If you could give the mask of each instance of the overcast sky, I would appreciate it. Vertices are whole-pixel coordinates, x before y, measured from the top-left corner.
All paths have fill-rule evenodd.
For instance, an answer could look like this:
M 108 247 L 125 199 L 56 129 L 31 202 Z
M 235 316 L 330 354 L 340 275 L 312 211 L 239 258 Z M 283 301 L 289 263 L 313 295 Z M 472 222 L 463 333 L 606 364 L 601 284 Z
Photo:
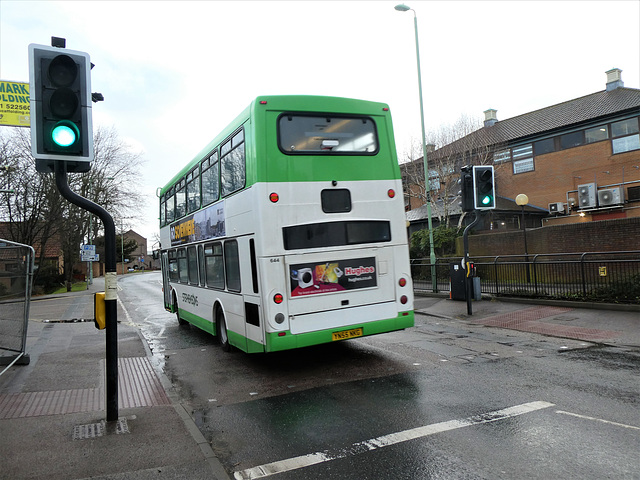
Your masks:
M 68 2 L 0 0 L 0 80 L 28 82 L 28 43 L 50 45 L 50 36 L 66 37 L 68 48 L 88 52 L 95 67 L 92 72 L 92 91 L 102 93 L 106 100 L 93 106 L 94 125 L 115 126 L 119 136 L 147 159 L 140 180 L 140 189 L 148 194 L 144 223 L 129 226 L 153 243 L 153 234 L 158 232 L 156 188 L 163 185 L 259 94 L 307 94 L 351 97 L 388 103 L 391 109 L 399 155 L 407 150 L 411 139 L 420 140 L 420 125 L 413 12 L 395 12 L 393 1 L 194 1 L 72 1 Z M 625 87 L 640 88 L 640 1 L 413 1 L 405 2 L 417 12 L 426 128 L 433 131 L 466 115 L 483 119 L 483 110 L 496 108 L 499 121 L 605 89 L 607 70 L 620 67 Z

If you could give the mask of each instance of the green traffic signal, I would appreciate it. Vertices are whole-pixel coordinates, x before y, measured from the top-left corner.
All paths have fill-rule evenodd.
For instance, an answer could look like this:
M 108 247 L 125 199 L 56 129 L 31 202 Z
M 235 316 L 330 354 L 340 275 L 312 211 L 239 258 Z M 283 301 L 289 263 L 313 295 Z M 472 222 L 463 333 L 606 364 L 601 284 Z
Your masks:
M 52 141 L 57 145 L 61 147 L 69 147 L 73 145 L 78 140 L 79 134 L 77 127 L 73 123 L 69 122 L 60 122 L 52 129 L 51 136 Z
M 496 208 L 495 199 L 494 170 L 493 166 L 473 166 L 473 178 L 474 200 L 474 208 L 477 209 L 483 210 Z
M 50 46 L 31 44 L 29 48 L 29 68 L 31 113 L 30 117 L 32 154 L 36 159 L 36 170 L 40 172 L 53 172 L 55 162 L 64 162 L 66 172 L 85 172 L 89 170 L 94 156 L 91 111 L 92 97 L 90 79 L 91 62 L 88 53 Z

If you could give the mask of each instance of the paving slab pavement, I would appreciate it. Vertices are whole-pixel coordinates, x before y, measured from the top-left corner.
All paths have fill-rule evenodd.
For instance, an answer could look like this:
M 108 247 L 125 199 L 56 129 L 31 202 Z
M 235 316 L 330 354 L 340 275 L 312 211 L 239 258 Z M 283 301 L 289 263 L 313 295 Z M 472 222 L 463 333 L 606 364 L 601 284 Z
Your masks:
M 92 317 L 93 303 L 91 292 L 82 292 L 64 297 L 36 299 L 32 303 L 32 314 L 27 334 L 27 349 L 31 363 L 13 367 L 0 377 L 0 479 L 161 479 L 230 479 L 189 415 L 179 403 L 167 378 L 154 364 L 147 346 L 136 328 L 122 324 L 118 324 L 119 400 L 119 421 L 106 423 L 105 394 L 105 332 L 95 329 L 93 322 L 77 321 Z
M 468 314 L 466 301 L 453 301 L 442 295 L 416 295 L 415 306 L 417 314 L 463 321 L 498 328 L 512 329 L 556 337 L 569 338 L 623 347 L 640 348 L 640 305 L 585 304 L 578 302 L 546 301 L 542 300 L 525 302 L 518 299 L 500 299 L 483 296 L 482 300 L 472 302 L 471 315 Z

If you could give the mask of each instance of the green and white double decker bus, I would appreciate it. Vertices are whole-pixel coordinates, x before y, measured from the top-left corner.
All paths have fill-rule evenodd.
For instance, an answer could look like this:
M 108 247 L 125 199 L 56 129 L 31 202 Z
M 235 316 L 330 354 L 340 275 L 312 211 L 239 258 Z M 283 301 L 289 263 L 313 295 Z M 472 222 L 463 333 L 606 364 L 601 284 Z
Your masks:
M 414 325 L 413 300 L 402 189 L 390 112 L 386 104 L 343 98 L 311 96 L 260 96 L 159 191 L 161 258 L 165 309 L 177 314 L 179 323 L 190 323 L 218 337 L 225 351 L 233 346 L 246 352 L 272 352 L 400 330 Z

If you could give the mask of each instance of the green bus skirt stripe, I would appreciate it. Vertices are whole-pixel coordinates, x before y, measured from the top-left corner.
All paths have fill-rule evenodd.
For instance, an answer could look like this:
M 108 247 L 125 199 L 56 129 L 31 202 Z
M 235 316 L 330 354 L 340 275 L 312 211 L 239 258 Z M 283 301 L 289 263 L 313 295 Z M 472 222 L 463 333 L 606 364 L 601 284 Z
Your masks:
M 241 350 L 249 353 L 272 352 L 299 348 L 332 342 L 332 333 L 360 328 L 364 329 L 362 337 L 400 330 L 414 326 L 414 311 L 402 312 L 395 318 L 351 325 L 294 335 L 290 331 L 271 333 L 265 333 L 265 346 L 248 338 L 243 335 L 229 330 L 228 335 L 230 343 Z M 180 317 L 197 327 L 211 334 L 216 335 L 216 324 L 180 308 Z M 280 337 L 281 333 L 286 334 Z
M 351 325 L 318 331 L 294 335 L 287 331 L 285 336 L 279 336 L 278 333 L 266 333 L 266 340 L 265 351 L 270 352 L 298 348 L 332 342 L 332 333 L 359 328 L 363 328 L 363 337 L 366 336 L 390 332 L 407 328 L 414 326 L 414 311 L 402 312 L 395 318 Z
M 187 321 L 191 324 L 201 329 L 206 332 L 211 334 L 215 336 L 216 332 L 215 323 L 198 316 L 185 310 L 180 308 L 179 311 L 180 318 Z

